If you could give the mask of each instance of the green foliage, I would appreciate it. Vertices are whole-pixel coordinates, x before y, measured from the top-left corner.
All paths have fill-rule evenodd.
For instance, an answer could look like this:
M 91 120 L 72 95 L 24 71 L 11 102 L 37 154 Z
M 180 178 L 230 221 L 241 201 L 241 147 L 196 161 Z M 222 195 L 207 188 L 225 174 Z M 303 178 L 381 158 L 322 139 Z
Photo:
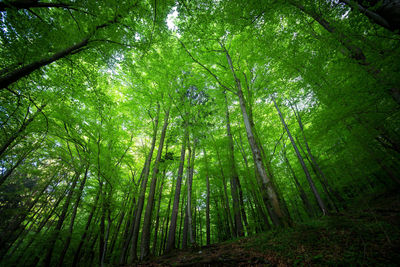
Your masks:
M 249 245 L 264 250 L 270 249 L 289 259 L 292 265 L 355 265 L 391 263 L 381 249 L 373 250 L 388 237 L 398 238 L 398 229 L 381 220 L 373 220 L 373 214 L 358 207 L 352 216 L 341 215 L 353 201 L 380 192 L 387 192 L 399 186 L 400 140 L 399 124 L 400 82 L 398 34 L 376 24 L 362 13 L 334 1 L 213 1 L 98 1 L 86 0 L 69 2 L 7 1 L 0 15 L 0 180 L 0 256 L 6 265 L 44 265 L 48 256 L 52 266 L 62 259 L 65 265 L 72 265 L 75 257 L 83 265 L 125 264 L 135 257 L 130 252 L 132 229 L 141 190 L 145 193 L 143 207 L 147 204 L 151 186 L 142 183 L 147 169 L 152 177 L 165 111 L 170 111 L 165 143 L 156 180 L 155 202 L 151 219 L 151 242 L 156 255 L 162 254 L 168 235 L 180 159 L 181 144 L 187 142 L 177 222 L 175 245 L 181 248 L 188 194 L 186 181 L 189 175 L 188 152 L 195 150 L 191 211 L 196 246 L 206 243 L 207 178 L 209 182 L 211 243 L 236 239 L 233 202 L 240 197 L 240 216 L 247 236 L 256 235 Z M 271 204 L 253 158 L 254 152 L 243 118 L 246 112 L 268 177 L 277 193 L 282 210 L 287 210 L 295 228 L 276 228 L 270 213 Z M 316 192 L 333 216 L 320 218 Z M 230 151 L 225 108 L 225 95 L 234 147 Z M 277 102 L 288 131 L 283 126 L 272 99 Z M 304 169 L 309 171 L 316 190 L 311 189 Z M 235 189 L 232 166 L 236 168 L 239 186 Z M 157 208 L 159 193 L 161 197 L 159 212 Z M 120 259 L 126 249 L 128 257 Z M 153 138 L 155 150 L 151 152 Z M 239 84 L 243 95 L 240 99 Z M 294 141 L 289 140 L 289 131 Z

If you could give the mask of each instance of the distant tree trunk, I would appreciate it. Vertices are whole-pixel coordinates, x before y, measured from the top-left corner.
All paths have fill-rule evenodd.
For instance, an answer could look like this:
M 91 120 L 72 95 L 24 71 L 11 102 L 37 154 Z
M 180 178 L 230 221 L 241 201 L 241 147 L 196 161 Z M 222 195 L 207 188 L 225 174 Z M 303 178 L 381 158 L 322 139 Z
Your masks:
M 186 144 L 188 137 L 188 123 L 186 120 L 185 125 L 185 133 L 182 142 L 180 160 L 180 164 L 178 170 L 176 185 L 175 189 L 175 193 L 172 211 L 171 218 L 171 222 L 169 230 L 167 243 L 165 251 L 167 253 L 174 249 L 175 247 L 175 237 L 177 222 L 177 218 L 179 209 L 179 205 L 181 189 L 182 180 L 185 157 Z
M 282 123 L 288 135 L 300 163 L 306 176 L 308 182 L 320 209 L 321 209 L 323 215 L 327 215 L 327 210 L 325 205 L 318 191 L 317 190 L 305 163 L 289 130 L 287 125 L 277 104 L 276 103 L 275 99 L 272 95 L 272 99 L 279 116 Z
M 188 212 L 188 208 L 187 203 L 186 203 L 184 211 L 184 220 L 182 234 L 182 249 L 187 249 L 188 245 L 188 223 L 189 225 L 188 218 L 187 214 Z
M 240 206 L 240 210 L 243 220 L 244 224 L 246 229 L 247 235 L 251 234 L 251 231 L 249 231 L 249 227 L 247 218 L 245 206 L 244 202 L 243 193 L 240 181 L 240 179 L 238 179 L 237 182 L 239 194 Z
M 303 188 L 299 182 L 295 173 L 286 155 L 286 151 L 284 146 L 283 152 L 283 156 L 286 164 L 290 172 L 295 183 L 297 190 L 298 188 L 299 193 L 307 214 L 311 217 L 315 216 L 314 215 L 314 211 L 310 202 Z
M 186 195 L 185 191 L 182 195 L 181 201 L 182 203 L 180 213 L 179 231 L 178 236 L 178 243 L 176 245 L 177 248 L 181 248 L 183 246 L 179 243 L 181 242 L 182 228 L 182 222 L 184 217 L 185 219 L 186 209 L 186 203 L 185 199 Z M 186 178 L 185 187 L 187 186 L 187 180 Z
M 160 245 L 159 254 L 159 255 L 163 255 L 162 254 L 165 249 L 166 244 L 168 235 L 169 223 L 170 216 L 168 215 L 170 214 L 171 202 L 173 195 L 173 194 L 175 190 L 174 186 L 176 181 L 176 177 L 174 174 L 173 180 L 171 185 L 171 189 L 169 198 L 167 210 L 164 220 L 166 219 L 165 227 L 162 228 L 162 244 Z
M 22 227 L 21 226 L 26 219 L 29 214 L 38 202 L 40 198 L 42 198 L 45 191 L 48 187 L 54 180 L 58 173 L 58 169 L 51 178 L 47 182 L 42 188 L 41 190 L 34 195 L 34 199 L 30 202 L 22 213 L 23 214 L 18 214 L 15 218 L 11 220 L 7 227 L 7 231 L 3 231 L 2 236 L 0 236 L 0 261 L 7 253 L 17 239 L 21 239 L 20 244 L 23 240 L 19 237 L 25 229 L 26 226 Z M 16 233 L 19 229 L 20 231 L 18 234 Z M 31 218 L 35 218 L 34 214 Z M 14 245 L 14 250 L 16 249 Z M 25 231 L 28 232 L 30 231 Z
M 43 266 L 47 267 L 51 266 L 51 260 L 55 245 L 57 240 L 64 221 L 66 217 L 69 206 L 78 180 L 80 176 L 80 173 L 76 173 L 72 183 L 65 202 L 63 206 L 62 212 L 60 215 L 56 226 L 48 241 L 48 244 L 46 253 L 44 259 Z
M 80 239 L 80 241 L 77 249 L 75 252 L 73 260 L 72 266 L 75 267 L 77 266 L 80 258 L 80 253 L 83 246 L 85 242 L 86 238 L 88 234 L 89 228 L 91 224 L 95 211 L 97 208 L 98 201 L 100 196 L 100 190 L 98 190 L 90 213 L 86 224 L 85 227 L 85 229 Z
M 136 190 L 133 194 L 131 204 L 130 210 L 128 215 L 128 219 L 126 224 L 124 233 L 122 241 L 122 246 L 121 251 L 119 257 L 119 264 L 121 265 L 125 263 L 126 262 L 127 252 L 129 248 L 130 241 L 133 234 L 134 226 L 134 221 L 136 209 L 136 201 L 135 197 L 137 192 Z M 138 184 L 142 183 L 139 179 Z
M 98 250 L 99 250 L 98 257 L 99 263 L 101 267 L 103 267 L 104 263 L 103 261 L 105 250 L 105 231 L 106 207 L 106 191 L 104 183 L 102 178 L 99 177 L 100 187 L 100 196 L 101 202 L 100 213 L 101 211 L 100 220 L 99 243 Z
M 307 152 L 311 160 L 312 165 L 313 169 L 316 173 L 316 175 L 321 177 L 321 183 L 323 187 L 325 187 L 328 194 L 333 194 L 338 201 L 343 205 L 344 204 L 344 200 L 340 195 L 340 194 L 333 189 L 329 184 L 327 179 L 324 173 L 315 159 L 315 158 L 312 153 L 305 135 L 302 121 L 296 105 L 291 104 L 292 110 L 293 110 L 303 137 L 303 140 L 306 147 Z M 297 140 L 299 144 L 301 143 Z
M 334 200 L 331 190 L 322 178 L 316 169 L 313 163 L 310 159 L 308 155 L 304 150 L 300 142 L 296 136 L 295 138 L 299 147 L 306 159 L 309 163 L 310 164 L 312 169 L 318 180 L 322 186 L 323 191 L 325 194 L 328 200 L 328 208 L 334 209 L 338 212 L 339 210 Z
M 89 163 L 86 168 L 83 180 L 82 180 L 79 188 L 78 195 L 77 195 L 73 211 L 71 217 L 71 219 L 69 227 L 67 239 L 64 242 L 64 246 L 59 258 L 58 266 L 63 266 L 64 260 L 64 258 L 66 254 L 70 244 L 73 232 L 73 229 L 77 212 L 78 208 L 83 192 L 84 187 L 87 179 L 89 167 Z
M 231 175 L 230 183 L 231 187 L 231 192 L 233 204 L 233 209 L 234 213 L 235 223 L 236 236 L 240 237 L 244 235 L 244 231 L 240 211 L 240 206 L 238 190 L 238 181 L 239 179 L 236 167 L 234 153 L 234 147 L 233 140 L 230 127 L 230 121 L 228 105 L 226 94 L 224 91 L 225 100 L 226 118 L 226 126 L 228 141 L 228 146 Z
M 219 152 L 219 150 L 213 136 L 211 134 L 211 139 L 212 139 L 215 145 L 215 150 L 217 155 L 217 159 L 219 164 L 219 169 L 220 169 L 223 186 L 224 192 L 224 200 L 223 202 L 225 207 L 225 211 L 227 215 L 228 223 L 228 229 L 230 233 L 230 236 L 235 236 L 236 232 L 236 230 L 234 230 L 234 223 L 233 223 L 231 214 L 230 209 L 229 201 L 226 183 L 226 180 L 220 155 Z
M 39 225 L 35 231 L 34 235 L 32 237 L 26 245 L 22 251 L 22 254 L 20 255 L 16 265 L 19 265 L 20 262 L 26 253 L 26 252 L 30 250 L 32 244 L 39 238 L 39 234 L 46 225 L 56 211 L 58 207 L 61 202 L 68 194 L 69 190 L 68 189 L 70 188 L 66 188 L 63 193 L 59 196 L 58 195 L 57 200 L 54 205 L 50 208 L 50 212 L 46 215 L 45 215 L 43 220 L 40 221 Z M 47 231 L 51 226 L 51 222 L 46 230 Z M 25 265 L 24 261 L 21 265 Z M 41 259 L 39 258 L 36 260 L 38 261 Z
M 154 120 L 154 124 L 153 135 L 150 150 L 141 174 L 141 179 L 142 181 L 135 213 L 135 218 L 133 232 L 130 252 L 131 258 L 129 262 L 132 264 L 136 261 L 137 257 L 137 245 L 138 237 L 140 226 L 142 212 L 144 204 L 145 195 L 147 184 L 151 161 L 153 153 L 155 146 L 158 127 L 160 108 L 160 104 L 157 104 L 157 112 L 156 116 Z
M 206 152 L 206 151 L 203 147 L 203 152 L 205 161 L 206 175 L 206 199 L 206 244 L 209 245 L 210 245 L 211 240 L 210 233 L 210 190 L 209 173 L 208 158 Z
M 202 220 L 200 207 L 198 207 L 198 211 L 199 223 L 199 232 L 197 236 L 198 236 L 200 240 L 199 239 L 200 243 L 200 247 L 204 246 L 203 245 L 203 241 L 202 226 Z
M 162 155 L 162 149 L 163 151 L 165 137 L 168 124 L 169 114 L 169 109 L 165 112 L 164 121 L 160 138 L 158 150 L 156 158 L 154 162 L 151 182 L 150 187 L 144 219 L 142 231 L 141 242 L 140 260 L 146 259 L 150 253 L 150 232 L 151 234 L 150 228 L 154 203 L 154 199 L 157 182 L 157 177 L 159 170 L 159 165 Z
M 120 230 L 124 220 L 126 217 L 127 209 L 130 207 L 127 207 L 127 203 L 129 203 L 130 197 L 128 192 L 128 195 L 124 201 L 119 217 L 117 224 L 110 243 L 110 248 L 109 250 L 107 262 L 110 262 L 111 259 L 113 263 L 114 262 L 113 259 L 115 257 L 115 253 L 113 256 L 114 248 L 115 250 L 115 245 L 117 242 L 118 238 L 120 235 Z
M 157 250 L 158 232 L 160 216 L 160 211 L 162 196 L 162 192 L 164 184 L 165 174 L 166 173 L 164 173 L 162 182 L 159 189 L 159 193 L 157 205 L 156 216 L 156 222 L 154 231 L 154 235 L 152 249 L 152 255 L 156 256 Z M 161 241 L 162 239 L 162 233 L 161 235 Z
M 193 149 L 191 153 L 190 151 L 190 146 L 189 149 L 189 155 L 191 154 L 191 157 L 188 157 L 188 174 L 187 195 L 187 214 L 186 212 L 188 227 L 188 234 L 191 247 L 195 242 L 195 241 L 192 216 L 192 184 L 193 180 L 194 168 L 195 152 L 197 140 L 195 139 L 193 143 Z

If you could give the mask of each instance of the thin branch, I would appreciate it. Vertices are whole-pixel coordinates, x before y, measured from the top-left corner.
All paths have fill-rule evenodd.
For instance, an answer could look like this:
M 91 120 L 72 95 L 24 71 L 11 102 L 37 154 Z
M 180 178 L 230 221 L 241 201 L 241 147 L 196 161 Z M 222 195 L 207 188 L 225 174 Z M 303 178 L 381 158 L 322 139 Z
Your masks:
M 193 57 L 193 56 L 190 52 L 186 47 L 182 41 L 178 39 L 178 40 L 184 49 L 187 53 L 192 59 L 195 62 L 208 72 L 211 76 L 212 75 L 219 85 L 223 88 L 231 92 L 236 95 L 238 94 L 233 90 L 224 85 L 214 73 L 208 68 L 203 64 Z

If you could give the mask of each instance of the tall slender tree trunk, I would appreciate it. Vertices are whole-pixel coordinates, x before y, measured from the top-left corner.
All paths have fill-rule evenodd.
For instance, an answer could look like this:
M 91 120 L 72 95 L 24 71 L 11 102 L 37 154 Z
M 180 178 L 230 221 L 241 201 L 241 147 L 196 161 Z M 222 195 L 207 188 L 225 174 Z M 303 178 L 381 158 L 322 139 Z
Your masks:
M 53 181 L 55 177 L 58 173 L 58 169 L 54 174 L 36 195 L 33 201 L 28 204 L 28 206 L 22 214 L 18 214 L 14 220 L 13 218 L 9 224 L 8 222 L 7 231 L 4 231 L 0 237 L 0 261 L 6 255 L 8 251 L 13 245 L 16 240 L 22 238 L 19 238 L 20 234 L 24 231 L 26 226 L 22 227 L 20 226 L 26 219 L 29 214 L 35 206 L 41 197 L 43 197 L 43 194 L 48 187 Z M 15 233 L 19 230 L 20 229 L 19 233 Z M 33 218 L 35 216 L 30 216 Z M 36 211 L 39 212 L 39 210 Z
M 163 175 L 163 179 L 159 189 L 159 193 L 157 206 L 156 215 L 156 222 L 154 231 L 154 235 L 152 249 L 152 253 L 155 257 L 156 255 L 157 250 L 158 232 L 160 217 L 160 210 L 162 197 L 163 185 L 164 187 L 165 172 Z M 161 240 L 162 238 L 162 233 L 161 235 Z
M 163 255 L 162 254 L 165 249 L 165 248 L 167 241 L 169 225 L 169 220 L 170 218 L 169 213 L 170 215 L 171 202 L 175 189 L 176 176 L 174 174 L 173 180 L 171 185 L 171 189 L 169 198 L 167 210 L 164 220 L 166 219 L 165 227 L 162 228 L 162 234 L 163 232 L 162 239 L 162 244 L 160 245 L 159 254 L 159 255 Z
M 184 218 L 182 234 L 182 249 L 187 249 L 188 245 L 188 223 L 189 225 L 188 218 L 187 214 L 188 212 L 188 207 L 187 203 L 186 203 L 184 211 Z
M 150 228 L 154 203 L 154 199 L 157 182 L 157 177 L 159 170 L 159 164 L 161 159 L 167 127 L 168 126 L 169 112 L 169 107 L 165 114 L 164 119 L 164 123 L 162 129 L 157 155 L 155 160 L 153 169 L 151 182 L 150 187 L 144 219 L 142 231 L 141 242 L 141 248 L 140 259 L 142 260 L 148 257 L 150 253 L 150 232 L 151 234 Z
M 135 198 L 136 194 L 136 190 L 133 194 L 131 202 L 131 206 L 128 215 L 128 219 L 125 228 L 124 234 L 122 240 L 122 246 L 121 251 L 119 257 L 119 264 L 121 265 L 125 263 L 126 262 L 127 252 L 129 248 L 130 240 L 133 234 L 134 222 L 136 208 L 136 200 Z M 140 180 L 139 183 L 140 185 Z
M 197 140 L 195 139 L 193 142 L 193 149 L 191 152 L 189 147 L 189 156 L 191 153 L 191 157 L 188 157 L 188 173 L 187 194 L 187 208 L 186 213 L 188 226 L 187 229 L 190 243 L 191 247 L 195 242 L 194 231 L 192 215 L 192 184 L 193 180 L 194 168 L 195 152 Z
M 231 192 L 233 204 L 234 218 L 235 224 L 236 236 L 240 237 L 244 235 L 243 223 L 242 223 L 240 211 L 240 206 L 238 190 L 238 181 L 239 179 L 236 167 L 235 159 L 234 154 L 234 147 L 233 140 L 231 132 L 229 111 L 226 93 L 224 92 L 225 99 L 226 119 L 226 126 L 228 141 L 228 146 L 231 176 L 230 182 L 231 188 Z
M 47 250 L 44 258 L 43 265 L 43 266 L 47 267 L 51 266 L 51 261 L 54 248 L 64 221 L 66 217 L 71 200 L 78 180 L 80 176 L 80 173 L 76 173 L 72 183 L 65 202 L 63 206 L 62 212 L 59 217 L 57 224 L 52 234 L 49 239 L 48 244 Z
M 186 143 L 188 138 L 188 123 L 186 120 L 185 125 L 185 133 L 183 137 L 181 149 L 180 162 L 178 170 L 176 185 L 175 189 L 175 193 L 172 211 L 171 218 L 171 223 L 169 228 L 168 237 L 167 243 L 165 251 L 167 253 L 174 249 L 175 247 L 175 238 L 177 222 L 178 213 L 179 209 L 179 205 L 181 190 L 182 179 L 184 166 L 185 158 Z
M 91 210 L 85 226 L 85 229 L 80 239 L 80 241 L 77 249 L 75 252 L 72 265 L 73 267 L 77 266 L 79 261 L 80 255 L 81 250 L 85 242 L 86 238 L 88 234 L 89 228 L 91 224 L 95 211 L 97 208 L 98 201 L 100 196 L 100 190 L 98 190 Z
M 306 165 L 302 157 L 292 136 L 279 108 L 276 102 L 274 97 L 272 95 L 272 99 L 279 116 L 282 123 L 288 135 L 294 149 L 296 153 L 298 159 L 302 167 L 305 174 L 310 187 L 318 204 L 318 205 L 321 210 L 323 215 L 327 215 L 327 210 L 325 204 L 316 188 L 316 187 L 313 181 Z
M 140 226 L 142 212 L 144 204 L 145 195 L 147 184 L 151 161 L 153 153 L 155 146 L 158 127 L 160 109 L 160 105 L 158 103 L 157 108 L 157 114 L 155 118 L 153 133 L 152 141 L 150 150 L 141 174 L 141 179 L 142 181 L 139 195 L 135 213 L 135 218 L 131 245 L 130 254 L 131 255 L 130 264 L 132 264 L 136 261 L 137 257 L 137 245 L 138 237 Z
M 59 259 L 58 266 L 63 266 L 64 260 L 64 258 L 66 254 L 70 244 L 73 232 L 73 229 L 77 212 L 79 205 L 83 192 L 84 187 L 87 179 L 89 167 L 89 163 L 86 168 L 83 180 L 81 182 L 78 193 L 75 203 L 73 211 L 71 217 L 70 225 L 69 226 L 67 239 L 65 240 L 63 249 L 60 255 Z
M 208 159 L 205 148 L 203 148 L 203 152 L 205 161 L 206 175 L 206 199 L 206 244 L 209 245 L 210 245 L 211 240 L 210 233 L 210 191 L 209 172 Z
M 311 217 L 315 216 L 314 215 L 314 211 L 312 207 L 311 203 L 308 198 L 296 175 L 286 155 L 286 151 L 284 146 L 283 152 L 283 156 L 286 164 L 290 172 L 295 183 L 295 185 L 298 191 L 299 191 L 300 197 L 302 201 L 307 214 Z
M 327 190 L 329 194 L 333 194 L 338 201 L 342 204 L 344 204 L 344 199 L 330 186 L 326 177 L 324 173 L 317 162 L 313 154 L 312 153 L 305 134 L 304 131 L 303 123 L 302 122 L 301 117 L 296 106 L 291 104 L 291 106 L 293 110 L 303 137 L 303 140 L 308 154 L 311 160 L 313 169 L 315 171 L 316 175 L 321 177 L 321 183 L 323 187 L 326 187 L 326 192 Z M 299 144 L 301 143 L 297 140 Z
M 236 232 L 236 230 L 234 228 L 234 223 L 233 223 L 231 214 L 230 209 L 228 194 L 227 190 L 225 174 L 224 172 L 222 163 L 219 151 L 216 143 L 213 136 L 211 134 L 211 137 L 215 145 L 216 155 L 217 153 L 217 158 L 219 165 L 219 169 L 220 169 L 223 186 L 224 200 L 223 202 L 225 207 L 225 212 L 227 213 L 228 225 L 228 229 L 230 233 L 230 236 L 235 236 Z

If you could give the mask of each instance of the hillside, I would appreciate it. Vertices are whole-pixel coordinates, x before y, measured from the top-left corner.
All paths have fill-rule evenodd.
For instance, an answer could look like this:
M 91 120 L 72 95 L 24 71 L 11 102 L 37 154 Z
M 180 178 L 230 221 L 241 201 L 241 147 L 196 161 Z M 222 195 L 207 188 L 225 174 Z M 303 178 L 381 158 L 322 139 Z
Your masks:
M 298 224 L 290 229 L 280 229 L 248 237 L 188 250 L 180 250 L 173 253 L 144 262 L 135 266 L 283 266 L 397 266 L 400 261 L 400 195 L 397 190 L 385 195 L 377 195 L 366 200 L 360 200 L 345 212 Z

